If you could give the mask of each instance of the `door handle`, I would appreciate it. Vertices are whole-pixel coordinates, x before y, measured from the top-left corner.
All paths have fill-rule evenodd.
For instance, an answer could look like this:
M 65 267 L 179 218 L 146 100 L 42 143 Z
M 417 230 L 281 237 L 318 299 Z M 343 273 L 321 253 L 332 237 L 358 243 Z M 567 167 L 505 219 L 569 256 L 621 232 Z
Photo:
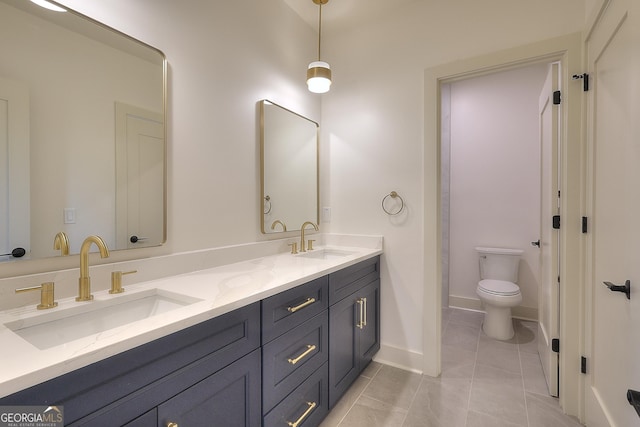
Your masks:
M 627 392 L 627 399 L 629 403 L 633 406 L 637 413 L 640 418 L 640 392 L 630 389 Z
M 145 237 L 139 237 L 135 235 L 132 235 L 130 238 L 130 242 L 133 243 L 137 243 L 139 241 L 143 241 L 149 239 Z
M 629 298 L 630 300 L 630 280 L 626 280 L 625 284 L 623 285 L 616 285 L 612 283 L 607 281 L 603 282 L 611 291 L 616 292 L 622 292 L 626 294 L 628 300 Z
M 540 239 L 536 240 L 538 241 L 533 241 L 532 240 L 531 245 L 534 246 L 540 247 Z

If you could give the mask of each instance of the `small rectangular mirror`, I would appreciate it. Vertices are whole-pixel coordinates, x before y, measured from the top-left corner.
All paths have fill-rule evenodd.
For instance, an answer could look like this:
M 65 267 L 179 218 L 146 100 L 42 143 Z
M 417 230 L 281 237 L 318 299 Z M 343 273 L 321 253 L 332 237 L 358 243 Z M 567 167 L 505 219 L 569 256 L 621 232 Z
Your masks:
M 305 221 L 319 222 L 318 147 L 318 123 L 267 100 L 263 100 L 259 102 L 260 112 L 261 182 L 261 232 L 267 234 L 298 230 Z

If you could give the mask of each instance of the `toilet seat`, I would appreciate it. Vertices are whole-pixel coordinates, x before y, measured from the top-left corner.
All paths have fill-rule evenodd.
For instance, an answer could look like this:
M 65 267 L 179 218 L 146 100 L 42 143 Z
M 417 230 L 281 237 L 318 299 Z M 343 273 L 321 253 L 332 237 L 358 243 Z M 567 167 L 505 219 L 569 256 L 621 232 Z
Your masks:
M 507 281 L 490 279 L 481 280 L 478 284 L 478 288 L 482 291 L 492 295 L 503 296 L 512 296 L 516 295 L 520 293 L 520 288 L 515 283 Z

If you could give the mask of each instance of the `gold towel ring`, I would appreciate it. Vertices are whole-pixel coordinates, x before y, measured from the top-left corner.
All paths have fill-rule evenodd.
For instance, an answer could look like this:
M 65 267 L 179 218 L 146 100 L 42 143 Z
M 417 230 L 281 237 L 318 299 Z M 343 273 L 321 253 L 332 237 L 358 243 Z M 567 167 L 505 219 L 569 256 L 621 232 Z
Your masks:
M 271 211 L 272 207 L 269 194 L 268 195 L 264 197 L 265 202 L 263 205 L 263 214 L 269 214 Z
M 404 207 L 404 202 L 401 196 L 395 191 L 392 191 L 382 199 L 382 203 L 381 203 L 383 211 L 389 215 L 397 215 L 403 211 Z M 397 211 L 393 212 L 388 211 L 385 206 L 385 201 L 390 197 L 393 199 L 399 199 L 401 203 L 400 207 Z

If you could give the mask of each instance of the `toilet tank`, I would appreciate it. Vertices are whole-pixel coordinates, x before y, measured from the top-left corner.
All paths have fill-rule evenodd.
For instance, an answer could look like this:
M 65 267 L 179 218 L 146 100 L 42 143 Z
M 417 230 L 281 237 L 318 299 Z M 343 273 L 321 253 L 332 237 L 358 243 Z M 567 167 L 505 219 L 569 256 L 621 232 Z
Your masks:
M 481 280 L 487 279 L 502 280 L 517 283 L 518 277 L 518 272 L 520 257 L 524 251 L 520 249 L 496 248 L 480 247 L 475 248 L 479 255 L 480 277 Z

